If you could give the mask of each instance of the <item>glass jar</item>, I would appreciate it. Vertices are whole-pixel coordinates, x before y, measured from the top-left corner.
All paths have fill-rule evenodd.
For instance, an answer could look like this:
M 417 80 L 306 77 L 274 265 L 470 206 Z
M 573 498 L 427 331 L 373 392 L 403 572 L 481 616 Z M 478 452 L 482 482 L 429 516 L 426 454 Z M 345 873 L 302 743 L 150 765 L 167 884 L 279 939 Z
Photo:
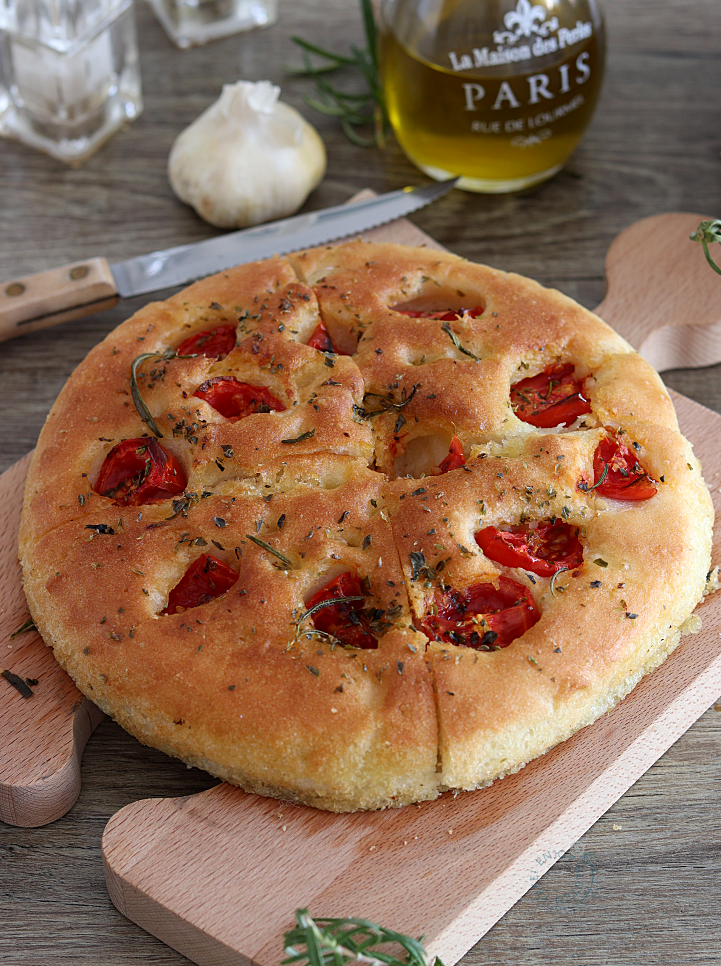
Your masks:
M 78 164 L 84 161 L 117 130 L 140 114 L 143 108 L 133 5 L 132 0 L 0 0 L 0 135 L 15 138 L 69 164 Z
M 186 48 L 250 29 L 274 24 L 277 19 L 277 0 L 147 0 L 171 39 L 179 48 Z
M 399 143 L 411 162 L 438 181 L 460 175 L 459 187 L 478 192 L 506 192 L 520 190 L 542 182 L 559 171 L 581 139 L 593 113 L 601 87 L 605 50 L 603 21 L 597 0 L 385 0 L 381 4 L 379 51 L 383 89 L 390 120 Z

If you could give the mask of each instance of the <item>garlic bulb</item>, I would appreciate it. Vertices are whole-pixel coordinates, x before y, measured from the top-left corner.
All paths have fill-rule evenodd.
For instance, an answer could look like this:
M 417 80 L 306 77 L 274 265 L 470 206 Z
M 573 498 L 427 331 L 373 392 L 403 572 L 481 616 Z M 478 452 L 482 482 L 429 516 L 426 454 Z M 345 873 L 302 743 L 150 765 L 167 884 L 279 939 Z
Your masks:
M 220 97 L 176 138 L 169 155 L 168 173 L 171 186 L 178 197 L 193 207 L 202 218 L 219 227 L 246 227 L 292 214 L 301 206 L 311 191 L 320 183 L 326 169 L 326 155 L 324 145 L 317 131 L 293 108 L 277 99 L 281 89 L 267 81 L 241 82 L 224 86 Z

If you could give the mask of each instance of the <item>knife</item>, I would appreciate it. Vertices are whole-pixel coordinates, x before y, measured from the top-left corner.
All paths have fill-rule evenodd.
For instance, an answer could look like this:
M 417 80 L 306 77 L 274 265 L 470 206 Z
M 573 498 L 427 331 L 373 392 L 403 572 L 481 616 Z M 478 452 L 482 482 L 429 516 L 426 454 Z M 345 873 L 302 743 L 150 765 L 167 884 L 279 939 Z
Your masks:
M 0 341 L 95 313 L 114 306 L 118 300 L 179 286 L 239 264 L 318 245 L 358 233 L 416 211 L 449 192 L 457 182 L 457 178 L 428 186 L 402 189 L 357 202 L 343 204 L 197 242 L 150 253 L 110 265 L 105 258 L 98 257 L 16 279 L 0 286 Z

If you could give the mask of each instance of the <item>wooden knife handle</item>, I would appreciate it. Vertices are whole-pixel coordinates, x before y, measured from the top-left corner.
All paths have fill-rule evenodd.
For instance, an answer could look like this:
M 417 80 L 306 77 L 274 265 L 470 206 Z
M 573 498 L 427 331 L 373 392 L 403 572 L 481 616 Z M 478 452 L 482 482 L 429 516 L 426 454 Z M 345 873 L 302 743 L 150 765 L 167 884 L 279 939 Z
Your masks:
M 94 258 L 13 280 L 0 285 L 0 342 L 23 334 L 95 313 L 113 306 L 118 300 L 117 289 L 107 261 L 103 258 Z

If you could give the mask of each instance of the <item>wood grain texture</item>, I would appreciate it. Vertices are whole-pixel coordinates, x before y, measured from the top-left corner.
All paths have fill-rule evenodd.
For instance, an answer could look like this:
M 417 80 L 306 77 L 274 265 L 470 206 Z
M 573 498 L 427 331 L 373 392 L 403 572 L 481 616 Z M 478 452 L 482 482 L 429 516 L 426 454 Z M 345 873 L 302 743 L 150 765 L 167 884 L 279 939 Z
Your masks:
M 109 893 L 118 910 L 202 966 L 279 966 L 283 936 L 295 908 L 306 905 L 328 916 L 343 916 L 351 906 L 355 914 L 409 934 L 425 933 L 428 952 L 453 966 L 532 885 L 531 872 L 537 856 L 548 856 L 547 869 L 682 735 L 721 690 L 721 597 L 712 597 L 699 607 L 704 630 L 685 641 L 660 669 L 645 679 L 618 708 L 515 775 L 474 794 L 446 795 L 433 802 L 384 812 L 329 815 L 310 808 L 269 801 L 223 784 L 191 799 L 135 802 L 113 817 L 104 834 L 103 849 Z M 677 395 L 675 401 L 682 430 L 694 443 L 721 512 L 721 417 Z M 721 535 L 716 536 L 714 559 L 721 557 Z M 422 890 L 408 892 L 408 882 L 423 883 Z
M 532 276 L 593 307 L 604 298 L 603 257 L 615 236 L 638 219 L 676 210 L 721 215 L 721 21 L 717 0 L 602 0 L 608 27 L 609 56 L 602 98 L 588 133 L 564 172 L 532 194 L 488 197 L 455 192 L 412 219 L 452 252 Z M 282 66 L 299 58 L 289 38 L 295 33 L 340 49 L 362 42 L 357 0 L 281 0 L 277 26 L 182 53 L 172 46 L 144 3 L 136 7 L 146 110 L 141 118 L 116 136 L 81 169 L 68 169 L 21 145 L 3 141 L 0 156 L 1 279 L 103 254 L 112 262 L 158 248 L 199 240 L 216 233 L 173 197 L 164 172 L 173 137 L 216 98 L 224 81 L 269 79 L 282 87 L 282 96 L 316 125 L 328 146 L 329 173 L 305 205 L 306 210 L 343 202 L 364 184 L 380 193 L 424 180 L 390 139 L 386 151 L 365 151 L 347 143 L 333 120 L 313 113 L 302 103 L 312 84 L 284 74 Z M 721 860 L 720 779 L 721 701 L 714 702 L 703 716 L 464 957 L 464 966 L 617 966 L 721 964 L 721 920 L 718 916 Z M 89 740 L 82 763 L 83 791 L 68 815 L 49 826 L 27 830 L 0 824 L 0 893 L 4 923 L 0 936 L 0 959 L 19 966 L 157 966 L 183 966 L 188 960 L 122 917 L 111 904 L 104 883 L 100 845 L 102 830 L 115 811 L 136 799 L 186 795 L 215 785 L 214 779 L 139 745 L 106 719 Z M 106 313 L 0 345 L 0 469 L 6 469 L 32 449 L 46 414 L 68 375 L 94 344 L 143 302 L 135 300 Z M 721 366 L 665 373 L 668 384 L 721 413 Z M 590 862 L 594 878 L 589 892 L 578 887 Z M 528 878 L 550 862 L 539 853 Z
M 682 213 L 673 213 L 642 219 L 623 231 L 613 242 L 606 257 L 607 294 L 596 312 L 622 335 L 659 371 L 677 368 L 707 366 L 721 361 L 721 278 L 710 269 L 705 259 L 699 258 L 699 244 L 690 240 L 690 236 L 704 216 Z M 629 312 L 629 301 L 633 302 L 633 311 Z
M 0 287 L 0 341 L 96 313 L 114 305 L 117 300 L 117 289 L 107 261 L 103 258 L 92 258 L 78 263 L 52 268 L 45 271 L 3 282 Z
M 4 679 L 0 679 L 0 817 L 3 822 L 25 827 L 44 825 L 56 820 L 70 809 L 80 793 L 80 757 L 90 734 L 105 716 L 79 692 L 35 631 L 26 632 L 12 639 L 12 635 L 27 619 L 27 607 L 22 589 L 16 547 L 24 482 L 29 462 L 29 455 L 0 477 L 0 532 L 3 536 L 0 566 L 0 667 L 37 683 L 32 685 L 33 697 L 25 698 Z

